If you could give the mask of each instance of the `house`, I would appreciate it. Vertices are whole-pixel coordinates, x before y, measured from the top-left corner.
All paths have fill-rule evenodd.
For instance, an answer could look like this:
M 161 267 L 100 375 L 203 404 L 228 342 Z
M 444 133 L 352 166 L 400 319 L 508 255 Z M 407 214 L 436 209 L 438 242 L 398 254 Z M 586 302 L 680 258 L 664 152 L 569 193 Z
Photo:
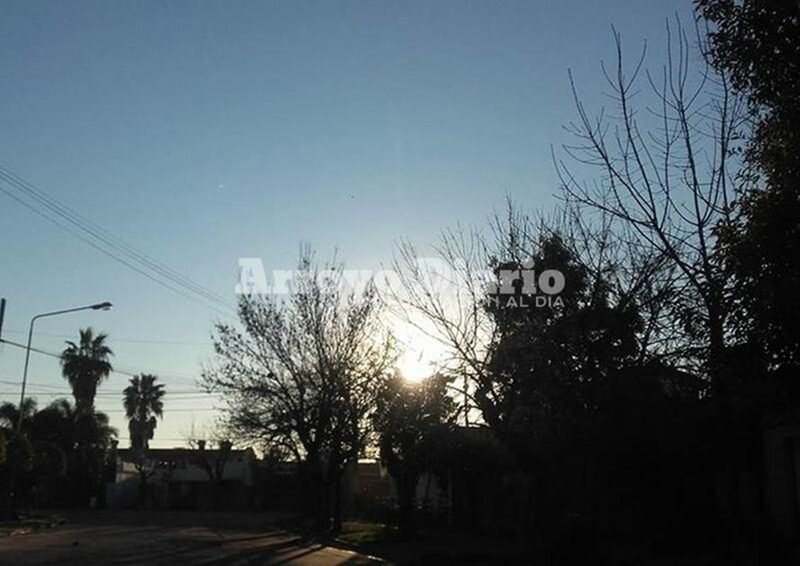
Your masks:
M 130 449 L 121 449 L 116 451 L 116 474 L 113 483 L 108 484 L 108 499 L 110 506 L 118 508 L 132 507 L 138 504 L 164 509 L 204 510 L 211 509 L 247 509 L 254 505 L 253 491 L 256 459 L 253 449 L 235 449 L 229 444 L 224 443 L 217 449 L 206 449 L 204 441 L 200 441 L 198 448 L 148 449 L 144 454 Z M 142 489 L 143 475 L 146 480 Z

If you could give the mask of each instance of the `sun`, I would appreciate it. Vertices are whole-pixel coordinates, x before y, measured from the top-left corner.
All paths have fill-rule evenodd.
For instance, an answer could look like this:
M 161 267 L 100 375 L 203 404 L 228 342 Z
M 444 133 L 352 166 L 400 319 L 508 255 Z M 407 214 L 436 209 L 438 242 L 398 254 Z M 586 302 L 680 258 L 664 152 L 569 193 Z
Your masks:
M 415 352 L 417 351 L 406 350 L 399 359 L 397 368 L 401 376 L 408 381 L 417 382 L 427 378 L 435 372 L 435 368 L 431 361 L 426 359 L 424 351 Z
M 418 382 L 429 377 L 442 368 L 445 353 L 443 346 L 437 341 L 411 325 L 399 325 L 395 330 L 401 352 L 397 364 L 397 369 L 401 376 L 410 382 Z

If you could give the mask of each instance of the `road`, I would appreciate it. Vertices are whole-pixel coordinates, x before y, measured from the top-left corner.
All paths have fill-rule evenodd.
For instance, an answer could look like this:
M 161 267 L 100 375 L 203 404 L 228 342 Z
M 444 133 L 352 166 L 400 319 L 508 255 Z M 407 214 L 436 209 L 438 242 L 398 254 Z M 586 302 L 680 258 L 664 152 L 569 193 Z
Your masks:
M 264 517 L 235 515 L 190 513 L 131 513 L 95 512 L 69 515 L 67 524 L 32 534 L 0 538 L 0 564 L 20 566 L 69 565 L 175 565 L 234 566 L 264 564 L 286 564 L 316 566 L 379 564 L 380 560 L 315 542 L 271 526 L 266 526 Z

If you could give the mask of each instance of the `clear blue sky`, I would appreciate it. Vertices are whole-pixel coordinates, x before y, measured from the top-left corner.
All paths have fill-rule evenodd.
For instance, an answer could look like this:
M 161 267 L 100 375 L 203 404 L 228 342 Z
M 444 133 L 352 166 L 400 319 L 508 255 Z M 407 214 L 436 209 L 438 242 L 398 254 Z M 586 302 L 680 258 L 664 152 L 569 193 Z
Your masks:
M 574 115 L 566 70 L 571 67 L 590 104 L 604 103 L 599 61 L 614 58 L 610 27 L 614 22 L 632 52 L 648 39 L 650 60 L 657 64 L 663 52 L 665 19 L 678 15 L 691 22 L 691 1 L 637 0 L 597 2 L 467 1 L 213 2 L 5 2 L 0 5 L 0 165 L 14 171 L 145 252 L 232 300 L 238 257 L 260 256 L 268 269 L 291 269 L 301 240 L 310 242 L 325 255 L 337 246 L 351 268 L 370 269 L 390 260 L 395 240 L 406 236 L 421 244 L 432 243 L 441 228 L 458 222 L 480 223 L 508 194 L 530 209 L 551 208 L 556 185 L 549 149 L 567 140 L 562 128 Z M 117 367 L 158 373 L 172 390 L 188 390 L 211 351 L 209 339 L 214 313 L 126 269 L 0 194 L 0 295 L 8 298 L 5 338 L 23 341 L 28 319 L 39 312 L 107 299 L 117 306 L 109 313 L 90 312 L 40 321 L 35 346 L 58 352 L 65 338 L 88 324 L 111 334 Z M 193 419 L 199 427 L 212 418 L 212 400 L 167 399 L 166 417 L 157 430 L 155 446 L 179 446 Z M 32 389 L 42 405 L 66 388 L 56 361 L 34 355 L 30 373 Z M 116 374 L 101 387 L 97 404 L 128 437 L 119 396 L 127 378 Z M 6 345 L 0 349 L 0 381 L 19 381 L 22 370 L 22 353 Z M 0 400 L 16 400 L 16 386 L 0 382 Z

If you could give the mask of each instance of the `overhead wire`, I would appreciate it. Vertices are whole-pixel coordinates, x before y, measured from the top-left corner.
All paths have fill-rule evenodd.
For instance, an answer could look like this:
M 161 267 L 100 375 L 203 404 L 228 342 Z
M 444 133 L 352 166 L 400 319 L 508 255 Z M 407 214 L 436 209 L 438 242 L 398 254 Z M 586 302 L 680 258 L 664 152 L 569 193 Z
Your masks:
M 166 372 L 159 372 L 155 370 L 138 371 L 131 369 L 112 369 L 110 373 L 114 374 L 118 374 L 130 377 L 135 377 L 143 373 L 154 373 L 164 378 L 168 378 L 172 380 L 178 380 L 193 381 L 191 377 L 177 375 Z M 57 359 L 61 360 L 61 355 L 57 353 L 48 351 L 37 347 L 31 347 L 30 350 L 35 353 Z M 5 339 L 0 339 L 0 344 L 7 344 L 11 346 L 23 349 L 27 349 L 26 345 L 13 341 Z M 9 383 L 14 382 L 7 382 L 0 380 L 0 382 Z
M 84 242 L 103 254 L 156 283 L 191 300 L 201 303 L 220 314 L 228 316 L 235 312 L 235 308 L 221 296 L 157 260 L 137 250 L 120 238 L 98 225 L 0 164 L 0 180 L 18 192 L 16 194 L 0 184 L 0 191 L 18 203 Z M 34 205 L 32 201 L 45 208 L 50 214 Z M 20 194 L 26 195 L 29 200 L 22 198 Z

